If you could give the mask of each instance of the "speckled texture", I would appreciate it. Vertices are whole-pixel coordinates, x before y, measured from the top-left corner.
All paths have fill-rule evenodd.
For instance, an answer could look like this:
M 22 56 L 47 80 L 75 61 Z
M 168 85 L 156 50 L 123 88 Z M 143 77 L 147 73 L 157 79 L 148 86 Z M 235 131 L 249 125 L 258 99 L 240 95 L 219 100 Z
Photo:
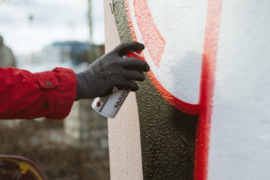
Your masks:
M 196 128 L 198 117 L 197 115 L 190 115 L 183 113 L 168 103 L 158 92 L 153 85 L 148 76 L 147 75 L 146 81 L 139 83 L 140 90 L 136 92 L 140 123 L 142 153 L 143 173 L 144 180 L 175 180 L 173 179 L 182 180 L 193 180 L 194 164 L 194 156 L 196 132 Z M 124 2 L 124 0 L 115 0 L 115 16 L 118 30 L 121 42 L 125 42 L 133 40 L 128 24 Z
M 139 83 L 140 89 L 136 94 L 138 105 L 139 117 L 140 121 L 141 139 L 142 150 L 143 170 L 144 180 L 148 180 L 152 179 L 161 180 L 167 179 L 174 180 L 193 180 L 194 158 L 196 132 L 195 134 L 198 116 L 185 114 L 172 106 L 159 94 L 152 84 L 148 76 L 144 83 Z
M 131 32 L 129 28 L 128 20 L 125 9 L 125 4 L 124 0 L 113 0 L 114 8 L 114 12 L 116 24 L 118 31 L 121 42 L 132 42 L 133 40 Z M 121 31 L 118 30 L 121 29 Z

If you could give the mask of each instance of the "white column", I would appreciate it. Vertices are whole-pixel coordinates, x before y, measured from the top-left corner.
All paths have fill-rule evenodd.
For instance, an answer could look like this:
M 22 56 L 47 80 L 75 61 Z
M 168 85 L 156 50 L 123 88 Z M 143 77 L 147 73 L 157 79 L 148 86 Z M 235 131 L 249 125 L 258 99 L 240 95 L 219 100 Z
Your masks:
M 135 93 L 131 93 L 129 95 L 115 119 L 108 119 L 109 137 L 110 168 L 111 180 L 143 180 L 142 167 L 141 153 L 140 132 L 138 111 Z M 105 51 L 108 52 L 112 50 L 116 46 L 120 43 L 115 21 L 114 16 L 111 12 L 110 5 L 108 4 L 112 3 L 112 0 L 104 0 L 105 26 Z

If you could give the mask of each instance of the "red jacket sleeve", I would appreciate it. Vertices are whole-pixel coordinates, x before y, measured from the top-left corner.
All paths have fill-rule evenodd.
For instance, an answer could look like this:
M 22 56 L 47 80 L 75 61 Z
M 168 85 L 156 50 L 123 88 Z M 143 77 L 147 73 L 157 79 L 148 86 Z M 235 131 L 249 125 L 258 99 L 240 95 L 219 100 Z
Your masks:
M 64 68 L 56 68 L 52 71 L 43 72 L 39 73 L 32 73 L 28 71 L 14 68 L 0 68 L 0 119 L 31 119 L 41 117 L 46 117 L 52 119 L 62 119 L 66 117 L 69 113 L 73 104 L 74 100 L 76 96 L 76 88 L 77 84 L 75 75 L 73 70 Z

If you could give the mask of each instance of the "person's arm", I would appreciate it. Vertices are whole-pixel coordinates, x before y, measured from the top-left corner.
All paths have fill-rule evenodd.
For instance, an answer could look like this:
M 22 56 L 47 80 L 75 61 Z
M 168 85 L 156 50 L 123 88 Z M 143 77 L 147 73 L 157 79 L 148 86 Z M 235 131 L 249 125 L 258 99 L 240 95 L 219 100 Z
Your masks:
M 76 79 L 74 72 L 70 69 L 60 68 L 56 68 L 52 71 L 43 72 L 39 73 L 32 73 L 28 71 L 14 68 L 0 68 L 0 119 L 31 119 L 41 117 L 46 117 L 52 119 L 61 119 L 66 117 L 69 113 L 73 104 L 74 100 L 76 96 L 76 88 L 77 84 Z
M 85 71 L 75 75 L 72 69 L 56 68 L 54 70 L 40 73 L 32 73 L 28 71 L 14 68 L 0 68 L 0 119 L 31 119 L 41 117 L 46 117 L 52 119 L 61 119 L 66 117 L 69 113 L 73 104 L 74 100 L 88 99 L 110 95 L 114 87 L 120 90 L 124 89 L 134 91 L 138 90 L 138 86 L 134 80 L 138 81 L 142 81 L 146 78 L 143 72 L 149 71 L 149 67 L 146 62 L 135 58 L 124 58 L 122 57 L 131 51 L 140 51 L 144 49 L 144 45 L 139 43 L 131 42 L 121 44 L 113 50 L 99 58 L 93 63 Z
M 134 42 L 127 42 L 119 45 L 110 52 L 100 57 L 91 64 L 86 71 L 76 74 L 77 83 L 77 87 L 76 100 L 107 96 L 112 93 L 113 89 L 116 88 L 119 90 L 126 90 L 137 91 L 139 88 L 135 81 L 143 81 L 145 78 L 145 74 L 142 72 L 147 72 L 150 68 L 148 64 L 144 61 L 133 57 L 128 57 L 124 58 L 129 52 L 134 51 L 141 51 L 145 48 L 143 44 Z

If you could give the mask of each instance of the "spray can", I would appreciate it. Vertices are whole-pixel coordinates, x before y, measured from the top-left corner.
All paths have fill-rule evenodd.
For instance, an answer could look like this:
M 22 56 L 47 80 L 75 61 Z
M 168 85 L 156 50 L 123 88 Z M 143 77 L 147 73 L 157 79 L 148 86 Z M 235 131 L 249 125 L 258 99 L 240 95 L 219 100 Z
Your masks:
M 92 104 L 92 108 L 98 113 L 105 117 L 113 119 L 116 116 L 124 102 L 128 95 L 130 91 L 122 90 L 120 90 L 108 96 L 104 97 L 99 97 L 95 98 Z M 139 59 L 143 59 L 142 58 L 141 52 L 130 52 L 125 56 L 122 57 L 135 57 Z

